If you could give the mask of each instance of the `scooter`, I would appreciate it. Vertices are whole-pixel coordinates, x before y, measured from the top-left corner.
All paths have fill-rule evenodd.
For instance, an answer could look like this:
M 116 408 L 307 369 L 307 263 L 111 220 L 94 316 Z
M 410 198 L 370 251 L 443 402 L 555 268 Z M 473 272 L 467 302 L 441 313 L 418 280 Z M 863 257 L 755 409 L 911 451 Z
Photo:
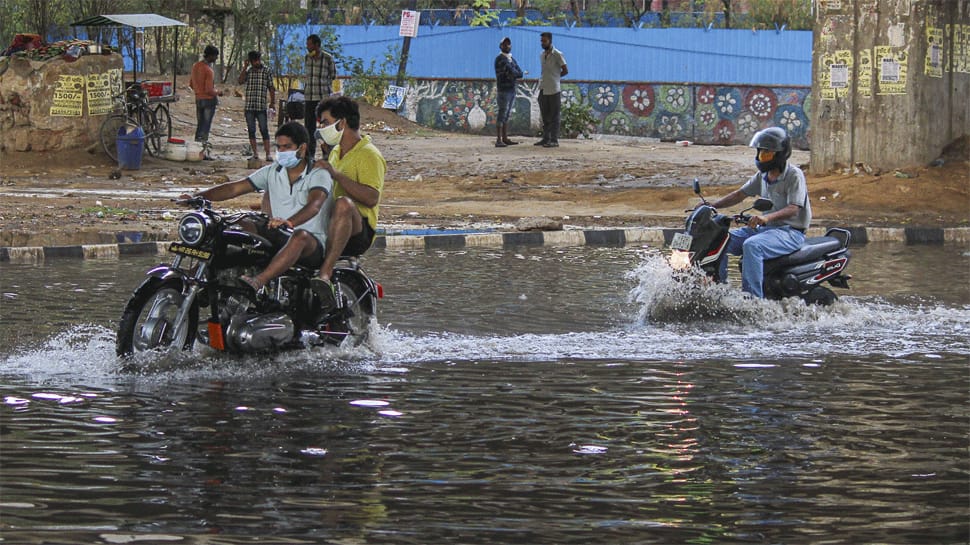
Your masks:
M 197 197 L 179 203 L 196 208 L 181 217 L 178 228 L 179 240 L 168 247 L 174 257 L 171 263 L 159 265 L 146 272 L 147 277 L 133 293 L 124 310 L 117 333 L 116 352 L 121 358 L 149 350 L 188 350 L 198 341 L 220 351 L 236 354 L 269 352 L 320 345 L 360 344 L 367 338 L 371 319 L 376 315 L 378 299 L 383 297 L 383 288 L 368 277 L 360 267 L 358 256 L 342 256 L 333 271 L 334 301 L 323 302 L 309 286 L 316 270 L 298 264 L 255 293 L 239 279 L 241 275 L 255 275 L 267 265 L 291 233 L 282 227 L 275 243 L 246 228 L 269 220 L 267 216 L 253 212 L 224 215 L 212 210 L 210 201 Z M 200 325 L 200 314 L 208 308 L 208 319 Z
M 829 305 L 837 300 L 836 293 L 822 284 L 848 290 L 851 276 L 845 273 L 852 253 L 847 249 L 851 241 L 851 232 L 841 228 L 829 228 L 824 236 L 806 238 L 803 246 L 794 253 L 764 261 L 764 293 L 766 298 L 777 300 L 788 297 L 798 296 L 808 304 Z M 747 224 L 752 216 L 746 213 L 753 209 L 762 212 L 770 210 L 773 204 L 770 199 L 758 198 L 752 206 L 732 216 L 718 213 L 702 196 L 699 181 L 694 179 L 693 190 L 701 199 L 701 205 L 689 212 L 683 232 L 675 233 L 670 243 L 671 252 L 669 263 L 676 271 L 696 267 L 715 282 L 726 282 L 726 278 L 720 278 L 719 261 L 723 258 L 729 241 L 729 230 L 732 224 Z

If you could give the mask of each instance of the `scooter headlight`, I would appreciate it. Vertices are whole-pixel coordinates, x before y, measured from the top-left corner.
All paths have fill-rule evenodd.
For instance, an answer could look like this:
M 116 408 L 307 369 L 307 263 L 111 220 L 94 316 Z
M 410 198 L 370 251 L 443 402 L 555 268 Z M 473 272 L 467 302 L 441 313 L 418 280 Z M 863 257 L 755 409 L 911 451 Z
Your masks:
M 691 266 L 690 252 L 682 250 L 673 250 L 669 257 L 670 266 L 675 270 L 679 271 L 689 269 Z
M 178 230 L 178 234 L 181 241 L 190 246 L 196 246 L 205 241 L 208 231 L 209 223 L 207 218 L 201 214 L 195 213 L 189 213 L 182 217 L 179 223 Z

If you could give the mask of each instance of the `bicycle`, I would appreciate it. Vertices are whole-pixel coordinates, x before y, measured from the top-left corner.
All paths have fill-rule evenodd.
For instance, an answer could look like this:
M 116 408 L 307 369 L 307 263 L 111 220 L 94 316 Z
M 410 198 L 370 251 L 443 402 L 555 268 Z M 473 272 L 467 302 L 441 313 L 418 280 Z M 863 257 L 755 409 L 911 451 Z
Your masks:
M 145 149 L 150 155 L 155 156 L 161 151 L 162 146 L 171 136 L 172 125 L 170 112 L 165 104 L 158 104 L 153 108 L 148 99 L 147 93 L 137 82 L 128 85 L 124 93 L 114 96 L 115 105 L 114 112 L 105 119 L 100 127 L 99 134 L 100 141 L 105 152 L 114 160 L 118 160 L 117 138 L 122 128 L 129 125 L 141 127 L 145 134 Z

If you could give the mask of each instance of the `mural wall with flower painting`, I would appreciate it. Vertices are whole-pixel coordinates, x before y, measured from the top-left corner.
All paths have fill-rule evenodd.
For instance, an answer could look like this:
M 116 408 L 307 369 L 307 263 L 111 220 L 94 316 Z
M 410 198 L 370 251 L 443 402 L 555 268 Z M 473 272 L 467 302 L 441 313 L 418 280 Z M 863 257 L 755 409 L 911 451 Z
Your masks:
M 701 144 L 746 145 L 755 132 L 768 126 L 780 126 L 788 131 L 796 148 L 807 149 L 810 112 L 810 87 L 732 86 L 569 81 L 562 84 L 563 106 L 576 103 L 588 104 L 599 122 L 593 133 L 658 138 L 665 141 L 686 140 Z M 398 112 L 413 121 L 442 130 L 469 133 L 494 134 L 496 108 L 494 82 L 490 80 L 448 81 L 424 79 L 409 87 L 404 107 Z M 520 82 L 510 121 L 511 132 L 521 135 L 535 135 L 541 125 L 537 99 L 537 81 Z

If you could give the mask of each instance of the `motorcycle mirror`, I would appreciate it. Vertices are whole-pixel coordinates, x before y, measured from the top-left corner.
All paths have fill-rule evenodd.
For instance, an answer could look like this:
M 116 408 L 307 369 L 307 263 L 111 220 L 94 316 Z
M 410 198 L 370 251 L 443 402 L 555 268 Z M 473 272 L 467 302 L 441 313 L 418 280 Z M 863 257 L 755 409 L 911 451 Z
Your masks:
M 702 194 L 701 193 L 699 181 L 696 177 L 693 181 L 693 192 L 698 195 Z
M 769 199 L 763 198 L 759 198 L 754 202 L 753 208 L 761 212 L 769 211 L 773 206 L 773 202 Z

